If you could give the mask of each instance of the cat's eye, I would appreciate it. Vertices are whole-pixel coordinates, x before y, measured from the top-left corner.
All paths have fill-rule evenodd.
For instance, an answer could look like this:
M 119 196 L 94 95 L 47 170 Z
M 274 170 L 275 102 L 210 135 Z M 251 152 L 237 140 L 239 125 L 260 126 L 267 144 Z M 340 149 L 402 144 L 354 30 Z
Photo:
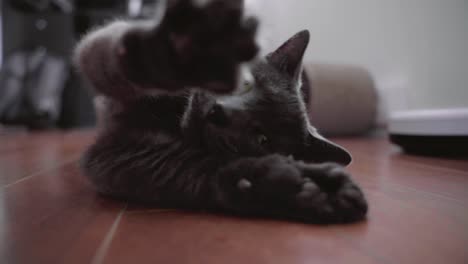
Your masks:
M 261 134 L 257 136 L 257 142 L 259 145 L 263 145 L 267 143 L 268 142 L 268 138 L 265 135 Z

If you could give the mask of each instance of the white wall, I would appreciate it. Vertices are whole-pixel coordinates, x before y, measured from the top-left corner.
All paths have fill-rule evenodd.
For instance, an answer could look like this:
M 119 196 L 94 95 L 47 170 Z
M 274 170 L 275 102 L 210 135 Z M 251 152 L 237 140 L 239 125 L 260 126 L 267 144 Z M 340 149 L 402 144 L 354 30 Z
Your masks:
M 468 106 L 468 0 L 358 0 L 352 1 L 336 0 L 246 0 L 247 4 L 254 8 L 263 21 L 262 35 L 268 40 L 265 45 L 269 51 L 300 29 L 310 29 L 311 39 L 306 61 L 357 64 L 365 67 L 372 72 L 379 89 L 384 96 L 391 111 L 410 109 Z

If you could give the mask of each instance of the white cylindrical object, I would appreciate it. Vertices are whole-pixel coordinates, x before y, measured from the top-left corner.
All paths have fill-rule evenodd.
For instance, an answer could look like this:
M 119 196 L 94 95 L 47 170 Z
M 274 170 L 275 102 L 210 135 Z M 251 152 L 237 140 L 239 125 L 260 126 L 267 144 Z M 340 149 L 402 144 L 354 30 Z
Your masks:
M 344 65 L 318 64 L 310 64 L 305 66 L 305 70 L 310 80 L 311 86 L 309 102 L 309 114 L 312 124 L 322 133 L 326 135 L 343 136 L 359 135 L 367 132 L 375 126 L 376 122 L 378 99 L 377 92 L 372 78 L 368 71 L 360 67 Z
M 468 108 L 454 108 L 452 109 L 442 109 L 422 110 L 418 110 L 398 112 L 391 114 L 389 122 L 389 133 L 399 135 L 428 136 L 468 136 Z

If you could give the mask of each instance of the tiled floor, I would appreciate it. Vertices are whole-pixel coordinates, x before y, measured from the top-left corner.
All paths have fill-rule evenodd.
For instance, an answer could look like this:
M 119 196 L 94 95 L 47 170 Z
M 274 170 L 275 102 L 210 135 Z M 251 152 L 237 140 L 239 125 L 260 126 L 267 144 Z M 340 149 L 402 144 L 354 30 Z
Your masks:
M 370 202 L 370 214 L 367 222 L 343 226 L 318 226 L 270 220 L 245 219 L 200 213 L 146 208 L 104 199 L 96 195 L 90 185 L 80 173 L 76 163 L 81 151 L 92 141 L 93 133 L 84 131 L 63 133 L 0 135 L 0 217 L 0 263 L 325 263 L 399 263 L 468 263 L 468 161 L 446 160 L 402 155 L 383 139 L 342 139 L 337 141 L 352 151 L 355 160 L 349 169 L 364 188 Z

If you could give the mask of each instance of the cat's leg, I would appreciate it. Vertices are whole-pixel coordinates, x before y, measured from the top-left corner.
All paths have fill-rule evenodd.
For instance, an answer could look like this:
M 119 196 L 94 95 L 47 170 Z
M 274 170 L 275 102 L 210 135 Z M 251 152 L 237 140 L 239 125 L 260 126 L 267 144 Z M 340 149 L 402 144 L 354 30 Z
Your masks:
M 318 164 L 305 164 L 280 155 L 272 155 L 266 157 L 241 159 L 221 169 L 215 182 L 214 180 L 215 199 L 220 207 L 227 211 L 247 215 L 266 216 L 298 220 L 315 223 L 340 223 L 351 222 L 363 219 L 367 211 L 367 204 L 363 193 L 341 166 L 332 163 Z
M 339 165 L 331 164 L 314 165 L 296 161 L 280 155 L 273 155 L 257 158 L 242 158 L 232 161 L 225 160 L 191 148 L 179 141 L 168 142 L 167 144 L 155 145 L 150 141 L 136 140 L 131 142 L 121 138 L 116 142 L 96 144 L 89 149 L 82 160 L 83 169 L 88 178 L 93 182 L 100 193 L 128 200 L 155 204 L 159 206 L 198 209 L 220 210 L 241 215 L 270 217 L 299 220 L 314 223 L 337 223 L 357 221 L 365 217 L 367 210 L 367 204 L 363 194 L 347 173 Z
M 79 43 L 75 52 L 75 63 L 80 70 L 100 93 L 125 101 L 143 92 L 166 91 L 175 91 L 189 87 L 199 87 L 216 92 L 226 93 L 233 90 L 237 84 L 240 64 L 254 58 L 258 49 L 254 39 L 257 26 L 256 20 L 252 18 L 244 18 L 242 0 L 214 0 L 208 1 L 178 0 L 170 1 L 164 16 L 157 21 L 116 21 L 90 32 Z
M 178 60 L 177 70 L 179 77 L 190 85 L 197 86 L 216 92 L 224 93 L 232 91 L 235 87 L 238 80 L 240 63 L 250 61 L 256 56 L 258 49 L 255 38 L 258 22 L 254 17 L 244 17 L 244 0 L 174 0 L 175 4 L 169 8 L 165 19 L 162 24 L 167 30 L 171 44 L 174 48 Z

